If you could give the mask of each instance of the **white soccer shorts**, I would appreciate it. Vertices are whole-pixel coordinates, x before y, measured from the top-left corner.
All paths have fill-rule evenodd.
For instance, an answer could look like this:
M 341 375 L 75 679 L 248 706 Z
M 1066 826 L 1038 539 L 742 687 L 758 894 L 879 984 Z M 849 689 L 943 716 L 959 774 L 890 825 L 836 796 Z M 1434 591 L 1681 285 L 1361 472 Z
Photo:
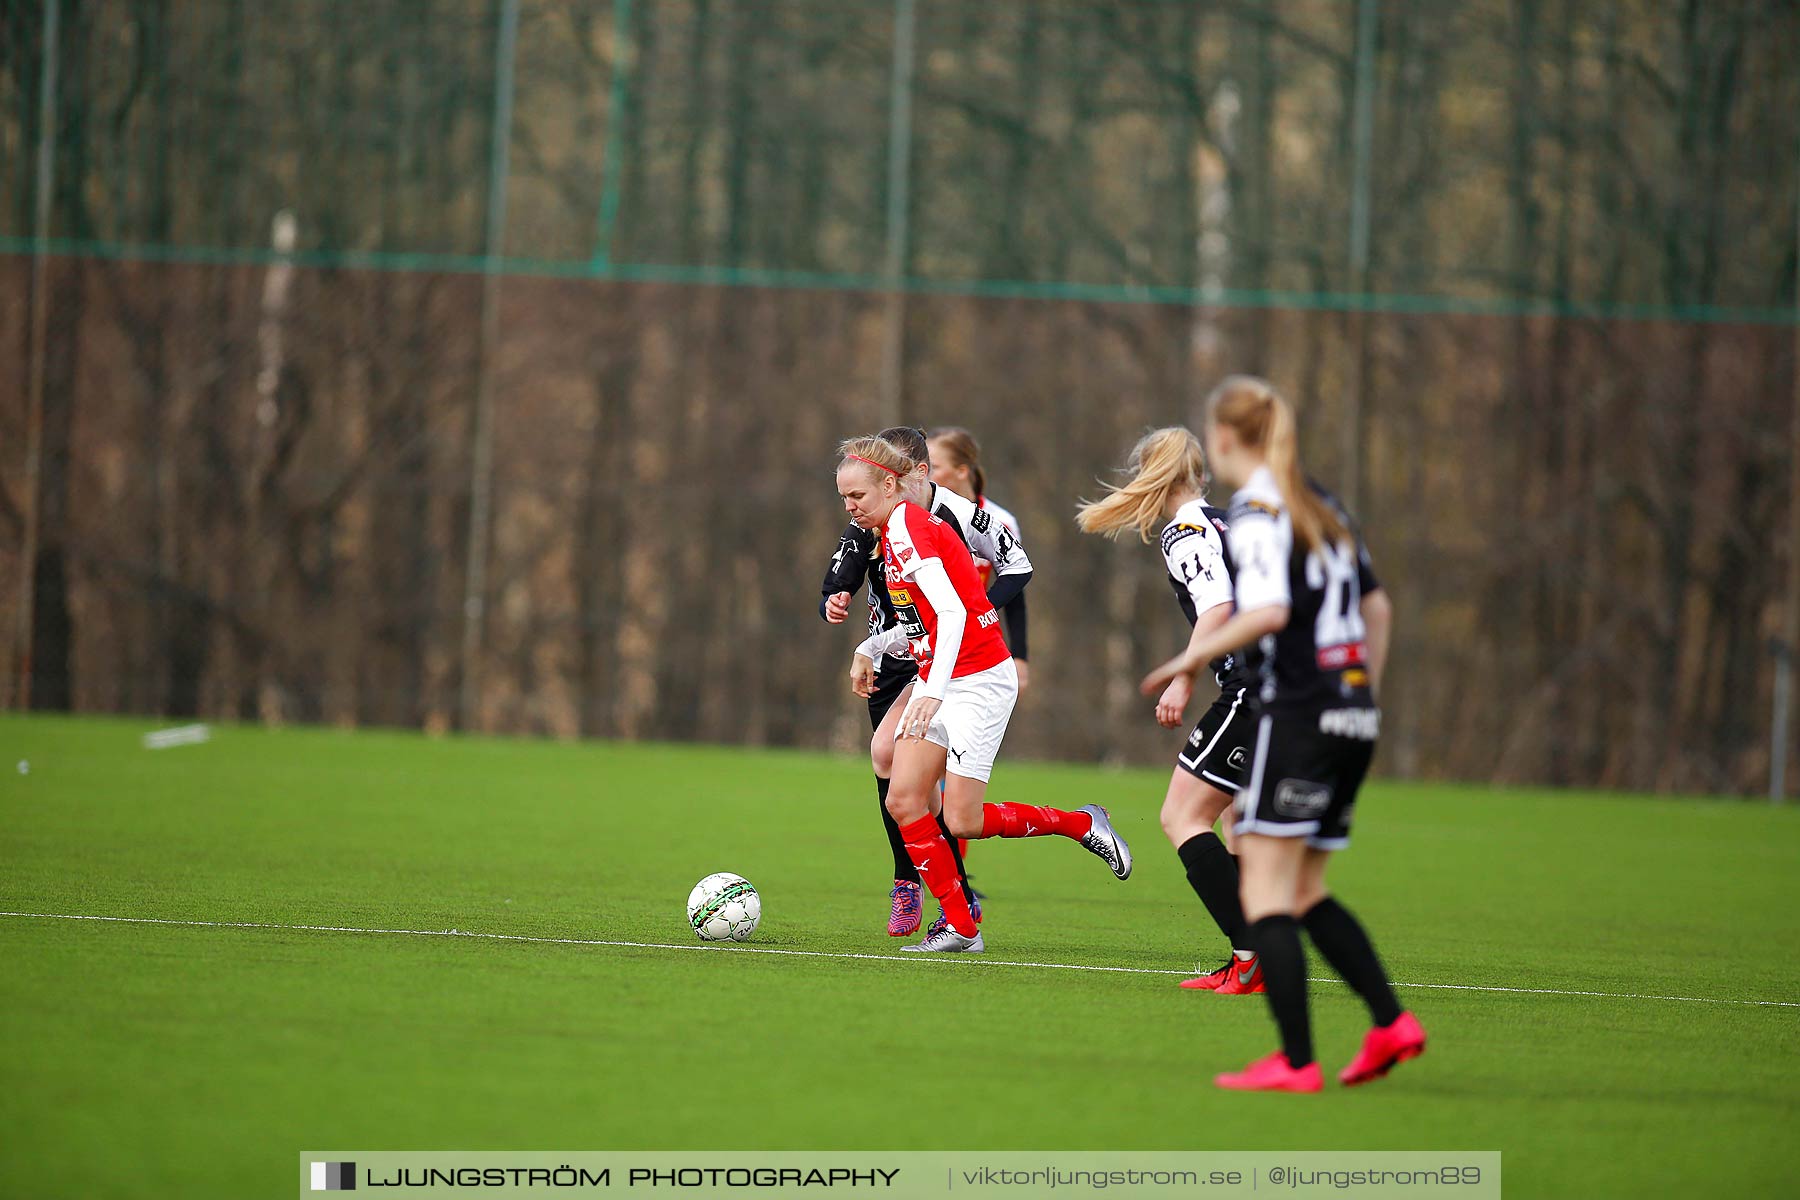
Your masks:
M 952 680 L 925 738 L 947 750 L 947 773 L 988 783 L 1018 695 L 1018 678 L 1013 658 L 980 672 Z

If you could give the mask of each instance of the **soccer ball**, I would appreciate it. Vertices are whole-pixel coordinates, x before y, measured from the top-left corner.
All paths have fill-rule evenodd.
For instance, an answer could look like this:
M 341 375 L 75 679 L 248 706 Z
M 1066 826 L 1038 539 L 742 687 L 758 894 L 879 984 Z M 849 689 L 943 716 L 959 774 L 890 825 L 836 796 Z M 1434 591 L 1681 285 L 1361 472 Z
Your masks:
M 761 901 L 756 889 L 745 879 L 735 874 L 720 872 L 708 876 L 695 885 L 688 898 L 687 909 L 689 922 L 702 941 L 732 940 L 744 941 L 754 933 L 760 921 Z

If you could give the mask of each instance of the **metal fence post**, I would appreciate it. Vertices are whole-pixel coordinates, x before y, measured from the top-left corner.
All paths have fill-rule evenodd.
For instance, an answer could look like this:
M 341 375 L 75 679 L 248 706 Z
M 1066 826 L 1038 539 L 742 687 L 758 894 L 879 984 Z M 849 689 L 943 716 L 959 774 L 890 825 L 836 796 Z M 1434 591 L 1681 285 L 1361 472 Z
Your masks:
M 1769 803 L 1781 804 L 1787 800 L 1787 751 L 1795 738 L 1793 723 L 1793 681 L 1796 653 L 1800 653 L 1800 196 L 1795 197 L 1795 362 L 1793 366 L 1793 431 L 1787 440 L 1787 610 L 1782 621 L 1782 633 L 1771 647 L 1775 653 L 1775 694 L 1769 715 Z M 1800 165 L 1800 139 L 1795 142 L 1795 162 Z
M 591 270 L 602 277 L 609 275 L 612 265 L 612 249 L 621 197 L 620 174 L 623 169 L 623 152 L 621 144 L 626 116 L 628 74 L 633 64 L 634 47 L 630 43 L 630 21 L 632 0 L 614 0 L 611 42 L 611 78 L 609 82 L 606 132 L 602 156 L 602 191 L 595 248 L 591 258 Z
M 883 275 L 886 303 L 880 397 L 880 424 L 884 427 L 899 424 L 903 402 L 904 343 L 906 298 L 904 288 L 909 232 L 909 218 L 912 98 L 915 64 L 916 0 L 895 0 L 894 37 L 890 98 L 890 137 L 887 170 L 886 252 Z
M 1353 363 L 1345 393 L 1344 468 L 1341 483 L 1345 504 L 1353 511 L 1361 511 L 1361 495 L 1364 356 L 1366 352 L 1366 322 L 1365 299 L 1368 290 L 1375 54 L 1379 0 L 1358 0 L 1353 96 L 1353 170 L 1349 237 L 1350 341 Z
M 1770 798 L 1777 803 L 1785 801 L 1788 749 L 1794 737 L 1790 713 L 1792 675 L 1795 655 L 1800 652 L 1800 196 L 1796 197 L 1795 217 L 1796 256 L 1795 260 L 1792 389 L 1792 424 L 1790 442 L 1789 533 L 1786 539 L 1788 572 L 1785 627 L 1777 655 L 1772 725 Z M 1796 162 L 1800 165 L 1800 139 L 1796 139 Z
M 39 96 L 29 326 L 27 419 L 20 610 L 15 668 L 15 704 L 21 711 L 30 709 L 34 639 L 36 564 L 39 536 L 41 470 L 48 311 L 48 256 L 57 120 L 60 0 L 44 0 L 44 50 Z
M 475 726 L 479 702 L 480 656 L 482 652 L 492 495 L 494 390 L 499 336 L 499 294 L 505 226 L 519 0 L 504 0 L 496 56 L 495 108 L 491 144 L 482 288 L 480 359 L 476 389 L 471 472 L 471 501 L 468 531 L 461 656 L 460 728 L 467 731 Z

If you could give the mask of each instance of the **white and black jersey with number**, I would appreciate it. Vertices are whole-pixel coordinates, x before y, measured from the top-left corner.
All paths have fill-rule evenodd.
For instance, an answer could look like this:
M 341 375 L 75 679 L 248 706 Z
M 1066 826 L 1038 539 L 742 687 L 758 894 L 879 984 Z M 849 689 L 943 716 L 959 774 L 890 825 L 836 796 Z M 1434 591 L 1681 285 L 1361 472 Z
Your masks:
M 1181 506 L 1161 534 L 1160 544 L 1167 576 L 1191 628 L 1202 614 L 1233 601 L 1231 556 L 1227 541 L 1227 514 L 1196 499 Z M 1254 725 L 1248 710 L 1248 675 L 1239 656 L 1228 654 L 1209 663 L 1221 694 L 1199 719 L 1177 757 L 1180 768 L 1227 791 L 1235 792 L 1246 780 Z
M 1033 574 L 1029 557 L 1013 532 L 974 503 L 950 491 L 932 484 L 929 510 L 953 529 L 970 549 L 972 557 L 990 564 L 994 573 L 987 595 L 997 610 L 1019 596 Z M 870 635 L 892 628 L 899 620 L 888 591 L 881 563 L 880 533 L 850 523 L 843 532 L 826 572 L 821 591 L 820 613 L 823 618 L 826 599 L 840 592 L 854 593 L 866 583 Z M 876 692 L 870 699 L 871 718 L 877 725 L 896 696 L 917 674 L 916 664 L 903 655 L 884 654 L 877 663 Z
M 1191 629 L 1200 615 L 1220 604 L 1233 603 L 1233 565 L 1228 539 L 1228 514 L 1197 499 L 1181 506 L 1161 534 L 1160 544 L 1169 581 Z M 1248 683 L 1248 675 L 1240 655 L 1226 654 L 1208 664 L 1222 693 L 1233 692 Z
M 1259 721 L 1250 778 L 1239 795 L 1236 819 L 1237 832 L 1305 838 L 1316 848 L 1334 850 L 1347 846 L 1355 798 L 1372 758 L 1381 718 L 1370 683 L 1362 599 L 1381 588 L 1357 528 L 1335 498 L 1315 486 L 1314 493 L 1336 513 L 1350 535 L 1310 549 L 1297 545 L 1290 517 L 1272 473 L 1263 467 L 1235 494 L 1228 518 L 1235 573 L 1235 602 L 1240 613 L 1280 604 L 1290 610 L 1285 628 L 1262 638 L 1250 653 L 1250 667 L 1257 677 Z
M 1248 655 L 1259 684 L 1259 701 L 1264 711 L 1374 706 L 1366 669 L 1366 633 L 1361 613 L 1361 598 L 1379 588 L 1367 550 L 1351 519 L 1334 497 L 1315 486 L 1313 492 L 1331 508 L 1351 533 L 1347 539 L 1307 551 L 1296 547 L 1291 522 L 1271 472 L 1263 467 L 1235 494 L 1228 518 L 1235 579 L 1235 598 L 1239 612 L 1273 604 L 1289 605 L 1290 617 L 1282 631 L 1264 638 Z

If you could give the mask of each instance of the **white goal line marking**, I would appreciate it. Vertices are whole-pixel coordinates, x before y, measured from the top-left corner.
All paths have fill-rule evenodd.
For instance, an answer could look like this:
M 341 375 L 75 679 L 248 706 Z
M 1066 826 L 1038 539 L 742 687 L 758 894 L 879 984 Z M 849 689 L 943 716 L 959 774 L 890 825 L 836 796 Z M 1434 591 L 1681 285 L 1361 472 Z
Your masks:
M 794 950 L 720 943 L 702 944 L 648 943 L 617 940 L 565 938 L 457 930 L 388 929 L 321 925 L 131 917 L 82 914 L 59 914 L 0 911 L 0 918 L 102 922 L 106 923 L 348 934 L 481 939 L 526 943 L 681 951 L 740 953 L 907 963 L 959 961 L 991 966 L 1136 974 L 1188 976 L 1192 972 L 1166 969 L 992 959 L 985 956 L 942 954 L 880 954 Z M 1775 1007 L 1800 1008 L 1800 1002 L 1551 989 L 1432 983 L 1394 982 L 1396 988 L 1446 990 Z M 1329 977 L 1311 977 L 1309 982 L 1342 985 L 1343 981 Z

